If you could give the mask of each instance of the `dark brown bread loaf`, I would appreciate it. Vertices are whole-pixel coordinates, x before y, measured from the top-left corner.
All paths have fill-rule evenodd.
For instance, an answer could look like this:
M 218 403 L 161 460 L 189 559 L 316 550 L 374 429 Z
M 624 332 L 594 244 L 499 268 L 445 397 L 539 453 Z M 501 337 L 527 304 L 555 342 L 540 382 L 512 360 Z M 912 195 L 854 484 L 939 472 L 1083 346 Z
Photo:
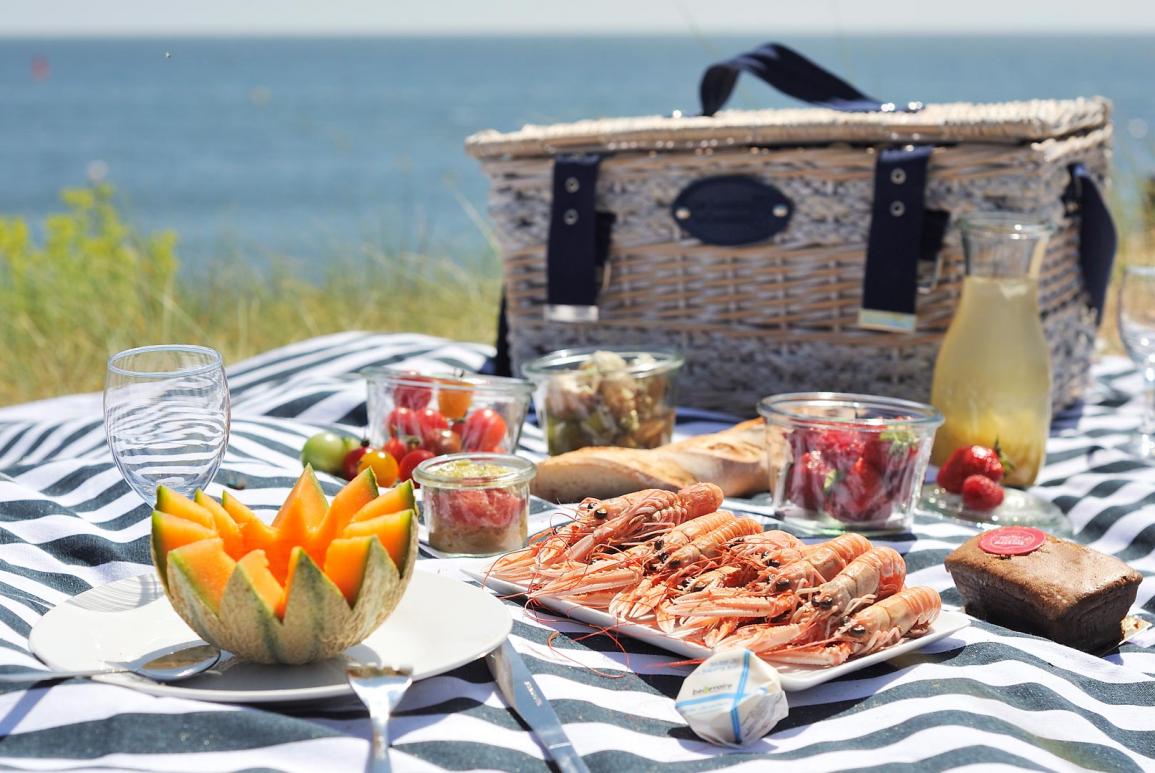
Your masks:
M 966 611 L 975 616 L 1015 630 L 1036 634 L 1087 652 L 1098 653 L 1117 645 L 1122 639 L 1121 623 L 1135 599 L 1141 575 L 1117 559 L 1072 542 L 1046 535 L 1041 546 L 1025 555 L 1002 555 L 989 553 L 978 544 L 984 535 L 979 535 L 966 542 L 947 557 L 944 563 L 966 603 Z

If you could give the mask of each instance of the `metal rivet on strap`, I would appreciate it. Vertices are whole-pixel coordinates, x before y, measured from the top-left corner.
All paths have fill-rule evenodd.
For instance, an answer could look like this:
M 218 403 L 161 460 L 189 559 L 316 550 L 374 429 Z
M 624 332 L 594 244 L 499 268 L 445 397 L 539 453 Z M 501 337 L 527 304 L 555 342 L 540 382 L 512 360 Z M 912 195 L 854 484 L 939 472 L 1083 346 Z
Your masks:
M 905 211 L 905 205 L 900 201 L 895 200 L 891 203 L 889 208 L 890 214 L 894 217 L 901 217 Z
M 679 207 L 675 212 L 675 217 L 679 220 L 686 220 L 690 219 L 692 213 L 689 208 L 683 207 Z
M 890 178 L 891 182 L 896 185 L 902 185 L 906 180 L 906 174 L 904 170 L 900 168 L 896 168 L 891 171 Z
M 570 177 L 565 180 L 565 190 L 570 193 L 576 193 L 580 188 L 580 183 L 576 177 Z
M 773 207 L 772 212 L 773 216 L 777 218 L 782 218 L 786 217 L 789 213 L 789 208 L 784 204 L 778 204 Z
M 573 226 L 579 220 L 578 212 L 574 209 L 569 209 L 564 212 L 563 216 L 564 224 Z

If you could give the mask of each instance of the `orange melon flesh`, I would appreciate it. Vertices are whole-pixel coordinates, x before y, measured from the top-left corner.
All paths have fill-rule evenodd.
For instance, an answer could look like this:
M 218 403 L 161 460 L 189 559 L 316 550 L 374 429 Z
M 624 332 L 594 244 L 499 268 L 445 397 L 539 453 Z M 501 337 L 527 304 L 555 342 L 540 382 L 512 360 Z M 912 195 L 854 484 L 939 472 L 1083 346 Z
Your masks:
M 238 500 L 227 491 L 223 491 L 221 497 L 221 503 L 223 507 L 237 525 L 241 528 L 244 524 L 256 521 L 260 521 L 259 517 L 249 508 Z
M 186 497 L 164 486 L 159 486 L 157 490 L 156 510 L 197 523 L 207 528 L 214 528 L 214 522 L 212 514 L 207 510 Z
M 329 545 L 324 557 L 323 572 L 341 591 L 350 607 L 354 606 L 363 581 L 371 544 L 375 536 L 344 538 L 333 540 Z
M 280 540 L 292 545 L 308 546 L 312 544 L 314 534 L 324 519 L 329 504 L 311 468 L 306 466 L 304 473 L 300 477 L 271 524 L 277 532 Z M 274 557 L 270 554 L 270 560 L 275 561 Z
M 257 549 L 248 553 L 237 562 L 236 570 L 242 572 L 258 596 L 270 611 L 276 614 L 278 618 L 283 618 L 286 595 L 283 588 L 269 568 L 269 562 L 265 551 Z
M 170 552 L 183 546 L 204 540 L 213 539 L 216 535 L 213 531 L 197 523 L 161 511 L 153 511 L 152 520 L 152 544 L 158 572 L 162 579 L 167 583 L 167 557 Z
M 406 510 L 383 515 L 373 519 L 351 523 L 342 533 L 342 537 L 348 538 L 353 537 L 376 536 L 389 555 L 400 572 L 404 573 L 409 544 L 409 530 L 415 515 L 414 510 Z
M 237 524 L 223 507 L 211 497 L 199 489 L 195 492 L 194 499 L 195 503 L 207 510 L 213 516 L 214 526 L 216 531 L 223 541 L 225 550 L 232 558 L 239 559 L 247 553 L 241 531 Z
M 353 515 L 350 523 L 374 519 L 382 515 L 394 513 L 413 508 L 415 503 L 411 481 L 405 481 L 394 488 L 382 494 L 365 505 Z
M 188 544 L 171 551 L 167 556 L 167 561 L 182 571 L 198 595 L 214 613 L 218 611 L 227 583 L 237 564 L 224 550 L 223 541 L 218 537 Z
M 348 483 L 335 495 L 323 520 L 313 537 L 310 553 L 318 565 L 323 565 L 326 548 L 329 544 L 345 527 L 356 513 L 360 511 L 364 506 L 378 497 L 378 491 L 373 471 L 367 468 Z

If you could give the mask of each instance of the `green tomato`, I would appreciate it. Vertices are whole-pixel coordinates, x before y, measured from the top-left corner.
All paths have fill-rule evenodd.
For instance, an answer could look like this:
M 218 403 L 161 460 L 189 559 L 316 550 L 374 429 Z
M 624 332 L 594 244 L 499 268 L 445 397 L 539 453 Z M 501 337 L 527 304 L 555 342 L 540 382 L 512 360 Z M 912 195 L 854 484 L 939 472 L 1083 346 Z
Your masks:
M 335 433 L 326 431 L 311 436 L 306 442 L 302 450 L 300 458 L 303 465 L 311 465 L 314 470 L 336 475 L 341 472 L 347 449 L 345 438 Z
M 347 454 L 352 451 L 361 447 L 362 443 L 360 439 L 355 437 L 346 435 L 347 436 L 343 436 L 345 453 Z

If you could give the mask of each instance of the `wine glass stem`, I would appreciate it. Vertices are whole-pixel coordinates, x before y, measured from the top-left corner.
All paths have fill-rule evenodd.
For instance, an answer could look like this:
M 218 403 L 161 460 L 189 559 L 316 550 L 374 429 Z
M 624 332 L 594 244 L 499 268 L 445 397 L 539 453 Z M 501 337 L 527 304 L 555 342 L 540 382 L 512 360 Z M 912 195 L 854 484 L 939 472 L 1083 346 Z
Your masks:
M 1149 438 L 1155 434 L 1155 364 L 1148 364 L 1143 370 L 1145 395 L 1144 396 L 1144 410 L 1139 430 L 1142 435 Z

